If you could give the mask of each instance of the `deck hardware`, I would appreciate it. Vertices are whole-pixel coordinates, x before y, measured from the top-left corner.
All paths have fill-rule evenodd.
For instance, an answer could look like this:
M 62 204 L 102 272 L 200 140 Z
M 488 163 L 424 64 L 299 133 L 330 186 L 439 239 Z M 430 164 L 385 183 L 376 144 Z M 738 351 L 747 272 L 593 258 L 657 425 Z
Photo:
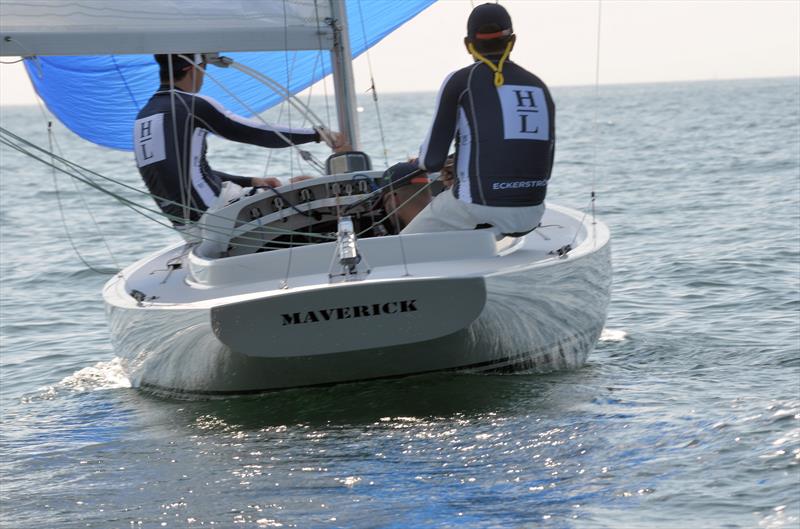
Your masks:
M 334 260 L 331 264 L 331 269 L 337 257 L 342 272 L 334 274 L 332 270 L 328 273 L 331 279 L 338 277 L 346 281 L 357 279 L 360 274 L 358 269 L 358 265 L 362 260 L 362 256 L 358 248 L 357 238 L 351 216 L 343 216 L 339 218 L 338 226 L 336 251 L 334 255 Z M 364 273 L 369 275 L 370 271 L 369 266 L 364 259 L 367 268 Z
M 565 258 L 569 252 L 573 249 L 570 244 L 561 247 L 550 252 L 548 253 L 551 255 L 555 255 L 559 257 L 560 258 Z
M 314 200 L 314 196 L 313 192 L 309 189 L 305 188 L 300 191 L 300 198 L 302 202 L 306 203 L 310 202 Z

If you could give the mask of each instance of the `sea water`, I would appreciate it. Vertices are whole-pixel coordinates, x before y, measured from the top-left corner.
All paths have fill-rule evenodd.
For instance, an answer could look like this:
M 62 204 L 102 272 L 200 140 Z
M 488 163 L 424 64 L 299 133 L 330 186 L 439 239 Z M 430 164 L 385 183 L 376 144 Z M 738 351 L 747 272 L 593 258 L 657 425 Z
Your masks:
M 132 388 L 110 346 L 100 291 L 108 276 L 97 272 L 128 264 L 178 238 L 172 232 L 105 196 L 3 146 L 0 186 L 0 340 L 0 528 L 322 527 L 365 528 L 797 528 L 800 524 L 800 85 L 796 79 L 603 86 L 596 97 L 593 88 L 552 88 L 558 107 L 558 148 L 548 200 L 585 210 L 593 187 L 597 192 L 596 213 L 613 231 L 614 284 L 606 329 L 584 368 L 559 374 L 490 376 L 442 374 L 206 401 L 163 400 Z M 381 95 L 382 133 L 370 98 L 361 102 L 364 145 L 378 167 L 412 156 L 427 132 L 435 94 Z M 53 147 L 67 158 L 132 188 L 106 183 L 114 192 L 149 205 L 130 154 L 90 146 L 56 124 Z M 216 169 L 252 176 L 315 173 L 292 156 L 213 140 L 208 158 Z M 38 108 L 2 108 L 2 126 L 47 148 L 47 116 Z M 301 126 L 302 117 L 275 109 L 269 118 Z M 332 104 L 314 96 L 319 114 L 333 113 Z

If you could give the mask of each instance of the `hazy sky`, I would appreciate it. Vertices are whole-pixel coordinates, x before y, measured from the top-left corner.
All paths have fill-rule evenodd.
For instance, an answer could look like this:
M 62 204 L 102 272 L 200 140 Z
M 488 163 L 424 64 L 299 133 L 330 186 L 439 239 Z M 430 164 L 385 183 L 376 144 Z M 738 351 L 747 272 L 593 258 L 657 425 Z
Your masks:
M 618 83 L 787 76 L 800 77 L 800 0 L 603 0 L 600 52 L 600 82 L 609 84 Z M 512 17 L 518 40 L 511 58 L 536 73 L 552 86 L 594 83 L 595 71 L 598 6 L 597 0 L 502 0 Z M 378 90 L 382 93 L 437 90 L 445 74 L 470 62 L 462 43 L 468 12 L 483 0 L 441 0 L 371 49 L 370 56 Z M 34 102 L 34 95 L 21 64 L 0 64 L 0 104 L 25 104 Z M 367 63 L 363 55 L 355 63 L 357 89 L 363 92 L 369 85 Z

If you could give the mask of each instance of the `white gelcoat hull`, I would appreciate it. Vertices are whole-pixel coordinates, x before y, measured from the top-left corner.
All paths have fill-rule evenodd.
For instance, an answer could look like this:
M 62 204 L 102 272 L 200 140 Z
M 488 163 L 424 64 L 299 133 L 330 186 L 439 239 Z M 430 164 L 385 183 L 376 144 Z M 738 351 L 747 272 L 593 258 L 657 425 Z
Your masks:
M 593 242 L 594 247 L 573 250 L 565 259 L 551 258 L 525 266 L 511 266 L 471 277 L 482 281 L 486 299 L 473 322 L 442 336 L 417 341 L 404 329 L 404 343 L 362 349 L 272 357 L 241 353 L 222 343 L 213 329 L 210 306 L 164 306 L 133 304 L 120 298 L 127 296 L 123 279 L 109 281 L 105 294 L 112 338 L 116 352 L 123 360 L 135 386 L 159 393 L 213 395 L 245 393 L 409 375 L 447 370 L 502 372 L 543 372 L 580 367 L 585 361 L 604 327 L 611 283 L 610 246 L 605 226 L 600 225 L 603 236 Z M 403 281 L 416 281 L 412 278 L 396 278 L 397 292 L 404 292 Z M 314 332 L 313 323 L 304 332 Z

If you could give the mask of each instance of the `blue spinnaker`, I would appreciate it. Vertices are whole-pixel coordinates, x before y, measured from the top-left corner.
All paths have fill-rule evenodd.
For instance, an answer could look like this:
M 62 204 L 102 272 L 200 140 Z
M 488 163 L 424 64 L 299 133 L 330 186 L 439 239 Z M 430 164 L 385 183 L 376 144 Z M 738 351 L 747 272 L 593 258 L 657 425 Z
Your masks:
M 96 144 L 122 150 L 132 150 L 132 126 L 137 114 L 158 87 L 158 68 L 152 55 L 111 55 L 107 56 L 52 56 L 26 60 L 25 65 L 34 87 L 51 112 L 71 130 L 83 138 Z M 352 54 L 356 57 L 432 4 L 436 0 L 351 0 L 346 3 Z M 330 54 L 327 50 L 224 53 L 234 59 L 263 73 L 289 88 L 293 94 L 305 89 L 331 72 Z M 245 103 L 239 103 L 217 84 L 207 77 L 201 93 L 216 99 L 233 112 L 246 116 L 263 111 L 281 102 L 281 96 L 272 92 L 259 82 L 235 70 L 209 67 L 209 72 Z

